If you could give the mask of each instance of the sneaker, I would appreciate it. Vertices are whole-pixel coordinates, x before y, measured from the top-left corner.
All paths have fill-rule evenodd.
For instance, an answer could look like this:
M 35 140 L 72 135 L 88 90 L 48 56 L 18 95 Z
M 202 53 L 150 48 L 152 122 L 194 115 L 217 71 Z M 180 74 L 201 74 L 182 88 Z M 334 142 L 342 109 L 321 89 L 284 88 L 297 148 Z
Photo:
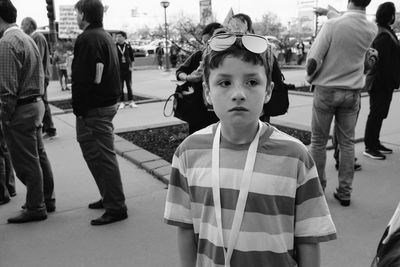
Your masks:
M 366 149 L 363 153 L 363 155 L 369 157 L 373 159 L 379 160 L 383 160 L 386 159 L 386 156 L 382 154 L 379 150 L 374 150 Z
M 131 108 L 136 108 L 139 106 L 133 101 L 132 101 L 127 105 Z
M 393 150 L 386 147 L 381 144 L 379 144 L 378 147 L 379 152 L 383 154 L 392 154 L 393 152 Z
M 124 103 L 120 103 L 119 107 L 118 108 L 118 109 L 122 109 L 126 106 L 125 105 Z
M 52 133 L 46 132 L 42 135 L 42 139 L 45 140 L 50 140 L 54 139 L 57 135 L 56 133 Z

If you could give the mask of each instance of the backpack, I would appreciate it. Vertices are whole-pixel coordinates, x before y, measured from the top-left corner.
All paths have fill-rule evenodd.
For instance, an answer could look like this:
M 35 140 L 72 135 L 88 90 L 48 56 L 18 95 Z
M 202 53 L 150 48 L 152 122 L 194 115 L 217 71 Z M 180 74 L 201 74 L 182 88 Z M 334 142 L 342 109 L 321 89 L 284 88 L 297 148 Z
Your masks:
M 277 116 L 286 114 L 289 106 L 288 89 L 294 89 L 295 86 L 292 84 L 286 84 L 284 81 L 285 79 L 279 67 L 279 64 L 274 56 L 273 65 L 271 79 L 274 84 L 274 87 L 271 96 L 270 101 L 263 106 L 264 115 L 269 116 Z

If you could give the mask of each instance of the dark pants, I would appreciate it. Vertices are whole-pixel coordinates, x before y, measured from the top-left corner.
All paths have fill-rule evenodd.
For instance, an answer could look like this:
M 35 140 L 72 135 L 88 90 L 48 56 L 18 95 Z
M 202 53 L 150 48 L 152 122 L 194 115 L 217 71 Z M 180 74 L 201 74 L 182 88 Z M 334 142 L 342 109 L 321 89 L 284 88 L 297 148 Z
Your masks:
M 68 77 L 67 70 L 65 69 L 59 69 L 59 80 L 61 85 L 61 89 L 64 90 L 68 89 L 67 88 L 68 81 Z M 63 78 L 64 76 L 65 86 L 64 88 L 63 82 Z
M 3 132 L 2 125 L 0 121 L 0 201 L 2 201 L 10 198 L 10 194 L 15 193 L 15 181 L 14 172 L 11 161 L 11 157 L 8 150 Z
M 4 132 L 16 175 L 27 188 L 26 205 L 27 210 L 34 211 L 45 211 L 45 202 L 54 204 L 55 200 L 54 195 L 54 184 L 51 166 L 44 148 L 42 140 L 41 125 L 44 113 L 44 105 L 42 101 L 38 102 L 19 106 L 16 109 L 12 119 L 8 125 L 4 124 Z
M 99 190 L 105 210 L 108 212 L 117 213 L 125 212 L 127 209 L 125 204 L 125 200 L 119 167 L 114 149 L 114 145 L 113 126 L 112 121 L 117 111 L 117 105 L 112 106 L 92 109 L 82 118 L 77 117 L 76 121 L 77 141 L 79 142 L 83 156 L 94 178 Z
M 48 81 L 45 81 L 45 83 L 43 99 L 45 110 L 44 116 L 43 119 L 43 132 L 54 135 L 56 132 L 52 118 L 50 107 L 49 108 L 47 93 Z
M 132 101 L 133 100 L 132 87 L 132 72 L 130 71 L 121 71 L 120 79 L 121 81 L 121 101 L 123 102 L 125 101 L 124 88 L 124 82 L 125 82 L 127 90 L 127 95 L 128 101 Z
M 370 110 L 367 121 L 365 131 L 364 140 L 366 149 L 377 150 L 380 143 L 380 133 L 382 126 L 383 121 L 387 116 L 389 111 L 390 105 L 392 98 L 393 90 L 385 88 L 379 88 L 379 90 L 373 90 L 369 91 L 370 101 Z

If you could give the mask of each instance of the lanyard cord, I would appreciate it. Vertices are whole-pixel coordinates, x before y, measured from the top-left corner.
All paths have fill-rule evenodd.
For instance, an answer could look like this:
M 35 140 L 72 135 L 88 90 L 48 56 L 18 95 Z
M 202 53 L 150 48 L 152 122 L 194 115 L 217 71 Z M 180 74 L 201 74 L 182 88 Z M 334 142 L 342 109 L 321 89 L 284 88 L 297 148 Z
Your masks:
M 121 49 L 120 45 L 117 45 L 117 46 L 120 51 L 123 57 L 124 55 L 125 50 L 126 46 L 124 42 L 123 47 L 123 49 Z
M 262 127 L 261 121 L 259 121 L 259 127 L 257 133 L 250 146 L 248 152 L 240 188 L 240 192 L 238 198 L 231 229 L 229 236 L 227 249 L 225 249 L 222 224 L 222 212 L 220 194 L 220 153 L 221 124 L 218 124 L 213 142 L 212 157 L 212 174 L 213 196 L 215 209 L 215 213 L 219 237 L 221 241 L 223 249 L 225 261 L 225 266 L 229 267 L 234 247 L 235 247 L 239 233 L 243 217 L 251 181 L 251 179 L 254 168 L 257 150 L 260 135 Z

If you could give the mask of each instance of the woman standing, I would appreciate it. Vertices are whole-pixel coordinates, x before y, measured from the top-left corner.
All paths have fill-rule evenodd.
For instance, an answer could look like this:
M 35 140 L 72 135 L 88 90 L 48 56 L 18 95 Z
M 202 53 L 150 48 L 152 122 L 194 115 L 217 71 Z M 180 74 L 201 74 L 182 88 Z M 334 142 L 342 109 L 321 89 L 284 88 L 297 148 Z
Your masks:
M 390 26 L 395 22 L 395 5 L 391 2 L 385 2 L 378 7 L 376 14 L 376 22 L 378 26 L 378 33 L 371 46 L 378 51 L 378 61 L 374 68 L 367 73 L 366 87 L 369 91 L 370 99 L 370 112 L 367 120 L 364 139 L 365 147 L 364 155 L 373 159 L 383 160 L 387 157 L 383 154 L 391 154 L 392 150 L 382 145 L 379 139 L 381 129 L 383 121 L 387 116 L 392 98 L 393 90 L 399 87 L 400 83 L 400 44 L 394 32 Z

